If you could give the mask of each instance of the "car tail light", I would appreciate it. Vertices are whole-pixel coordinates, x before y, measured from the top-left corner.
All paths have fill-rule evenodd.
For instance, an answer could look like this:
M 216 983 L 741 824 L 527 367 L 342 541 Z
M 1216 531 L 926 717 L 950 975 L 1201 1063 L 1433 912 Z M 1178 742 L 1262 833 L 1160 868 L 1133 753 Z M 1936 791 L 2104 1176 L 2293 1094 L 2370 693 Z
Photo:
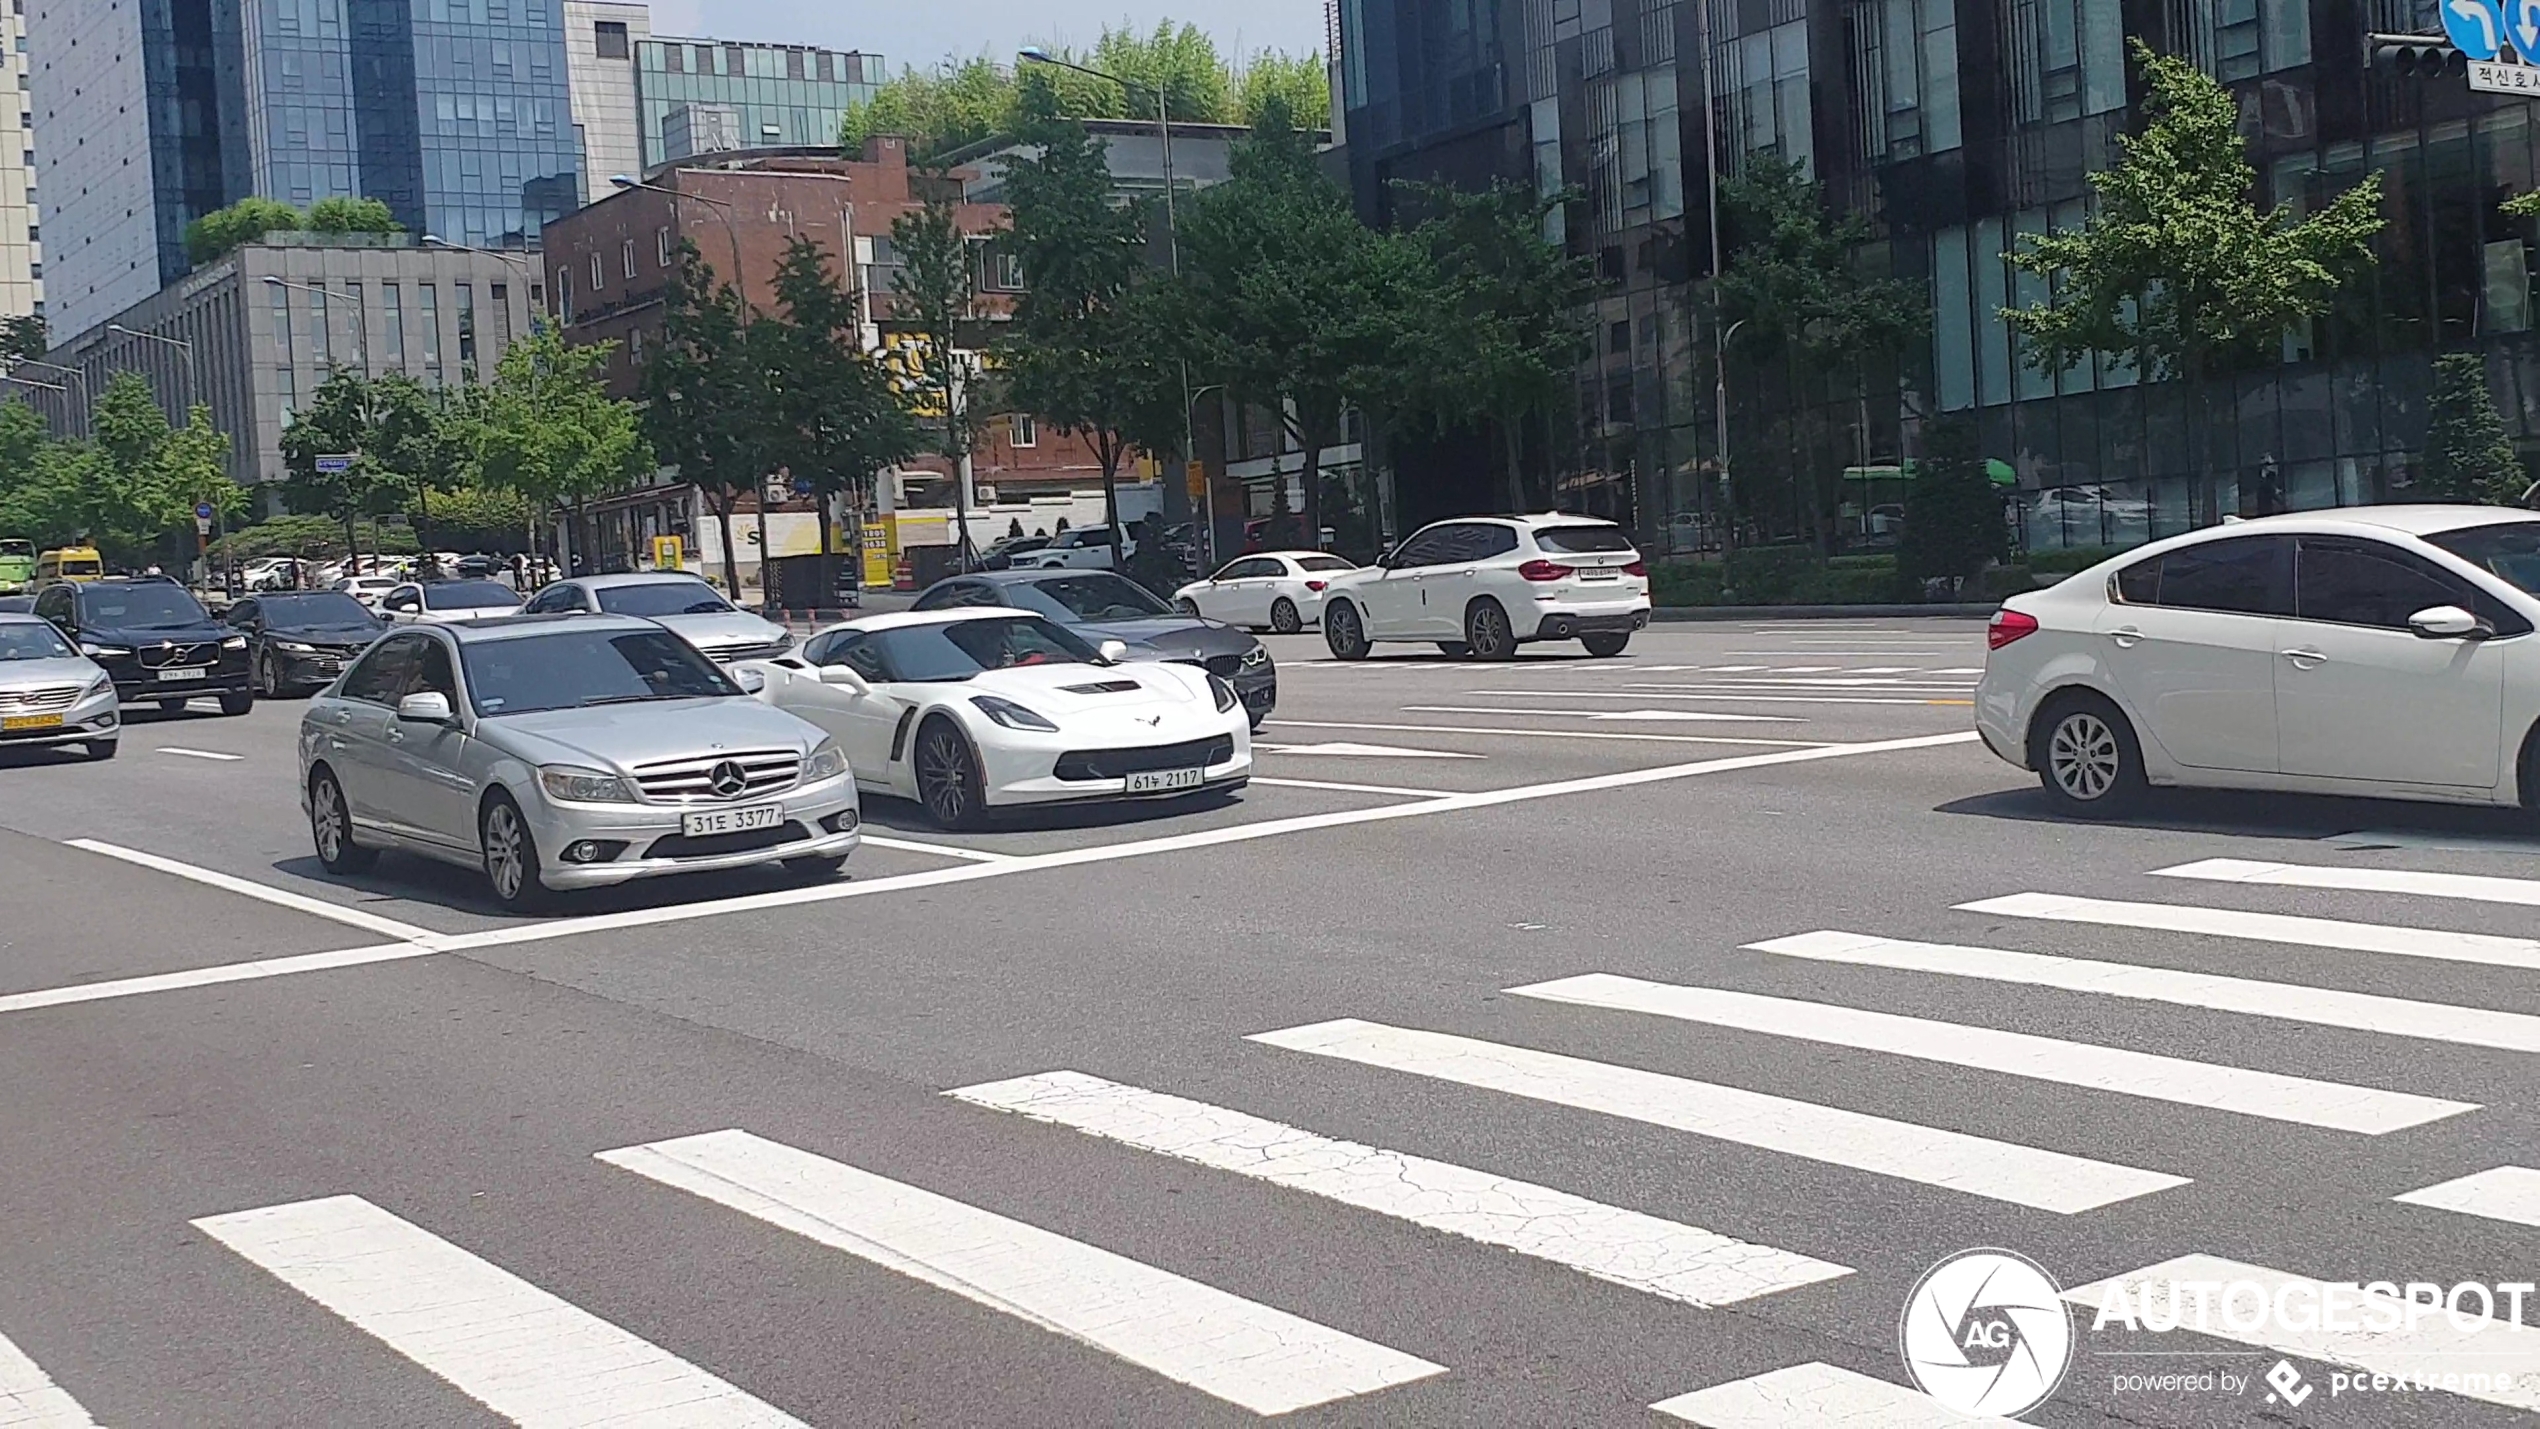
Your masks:
M 1624 574 L 1635 578 L 1645 578 L 1647 574 L 1647 568 L 1645 562 L 1641 560 L 1634 560 L 1622 568 Z
M 2006 608 L 1997 611 L 1988 623 L 1988 649 L 1998 650 L 2038 630 L 2040 626 L 2036 618 L 2019 611 Z
M 1319 580 L 1309 580 L 1304 583 L 1308 592 L 1321 593 L 1327 588 L 1327 582 Z
M 1564 579 L 1573 574 L 1572 567 L 1540 559 L 1525 561 L 1517 570 L 1523 579 L 1534 582 L 1546 582 Z

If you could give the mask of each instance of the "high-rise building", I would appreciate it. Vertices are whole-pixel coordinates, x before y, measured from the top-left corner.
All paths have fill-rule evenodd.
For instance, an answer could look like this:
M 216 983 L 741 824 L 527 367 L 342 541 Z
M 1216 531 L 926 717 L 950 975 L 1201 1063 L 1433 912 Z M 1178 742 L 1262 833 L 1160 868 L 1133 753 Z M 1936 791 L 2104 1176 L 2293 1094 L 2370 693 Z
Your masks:
M 26 18 L 15 4 L 0 16 L 0 319 L 44 312 L 33 133 L 26 86 Z
M 477 246 L 527 246 L 545 222 L 578 206 L 580 157 L 568 101 L 562 0 L 130 0 L 32 0 L 33 109 L 56 235 L 49 310 L 53 330 L 67 338 L 140 301 L 188 270 L 184 233 L 190 221 L 251 193 L 303 206 L 326 197 L 359 195 L 383 200 L 407 229 Z
M 699 39 L 655 38 L 637 44 L 637 86 L 645 167 L 720 150 L 698 146 L 702 137 L 723 148 L 818 147 L 838 144 L 842 119 L 852 106 L 871 101 L 884 75 L 881 55 Z M 679 126 L 670 123 L 674 111 L 696 106 Z M 675 128 L 684 133 L 684 147 L 674 150 L 669 137 Z
M 641 173 L 644 161 L 634 47 L 650 38 L 648 5 L 620 0 L 565 0 L 566 43 L 572 111 L 584 155 L 584 202 L 605 196 L 610 175 Z

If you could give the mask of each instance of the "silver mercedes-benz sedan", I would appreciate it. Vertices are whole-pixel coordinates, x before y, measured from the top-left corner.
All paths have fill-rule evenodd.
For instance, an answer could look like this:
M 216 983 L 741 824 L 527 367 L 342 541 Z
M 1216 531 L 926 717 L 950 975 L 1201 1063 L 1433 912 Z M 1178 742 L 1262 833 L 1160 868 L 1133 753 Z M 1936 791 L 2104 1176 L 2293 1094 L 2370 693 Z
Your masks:
M 776 863 L 816 876 L 832 876 L 860 841 L 858 799 L 842 751 L 816 727 L 763 703 L 678 636 L 649 621 L 601 615 L 576 618 L 525 616 L 462 625 L 405 627 L 383 638 L 311 702 L 299 730 L 300 791 L 320 860 L 331 872 L 359 872 L 387 847 L 485 870 L 500 902 L 532 908 L 554 890 L 596 887 L 648 876 Z
M 784 627 L 738 608 L 704 580 L 682 571 L 575 576 L 546 586 L 524 605 L 524 614 L 606 613 L 651 619 L 677 633 L 718 663 L 768 658 L 784 653 L 794 642 Z
M 111 759 L 116 752 L 120 730 L 119 706 L 109 673 L 75 649 L 50 622 L 30 614 L 0 613 L 0 746 L 83 744 L 90 759 Z

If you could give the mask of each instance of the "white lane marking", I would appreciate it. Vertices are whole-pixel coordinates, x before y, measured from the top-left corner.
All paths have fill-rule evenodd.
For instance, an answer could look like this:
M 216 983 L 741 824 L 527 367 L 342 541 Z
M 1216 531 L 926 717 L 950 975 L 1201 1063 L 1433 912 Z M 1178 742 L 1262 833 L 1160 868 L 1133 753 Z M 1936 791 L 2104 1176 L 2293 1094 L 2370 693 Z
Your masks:
M 1015 856 L 990 851 L 890 837 L 879 836 L 868 833 L 861 838 L 864 845 L 942 857 L 983 862 L 1001 862 Z
M 464 934 L 434 935 L 430 941 L 241 963 L 171 974 L 70 986 L 0 997 L 0 1013 L 209 984 L 255 979 L 315 969 L 541 941 L 955 884 L 988 878 L 1226 845 L 1344 826 L 1511 804 L 1721 773 L 1877 753 L 1911 751 L 1971 742 L 1979 736 L 1972 730 L 1875 742 L 1820 745 L 1733 756 L 1363 808 L 1338 810 L 1034 855 L 1021 855 L 869 880 L 821 884 L 655 908 L 528 923 Z M 1680 737 L 1607 735 L 1611 738 L 1675 739 Z
M 1403 713 L 1439 713 L 1584 718 L 1592 720 L 1646 720 L 1702 722 L 1806 722 L 1804 716 L 1769 716 L 1681 710 L 1597 711 L 1582 709 L 1532 709 L 1467 706 L 1402 706 Z
M 1533 728 L 1449 726 L 1299 720 L 1274 717 L 1264 725 L 1352 730 L 1374 732 L 1407 732 L 1530 737 L 1559 739 L 1718 744 L 1780 747 L 1810 745 L 1814 742 L 1780 739 Z
M 1395 1151 L 1322 1136 L 1282 1123 L 1073 1071 L 1059 1071 L 953 1090 L 952 1097 L 1332 1200 L 1543 1260 L 1643 1292 L 1698 1306 L 1724 1305 L 1852 1274 L 1851 1268 L 1601 1203 L 1550 1188 Z
M 2176 932 L 2332 949 L 2540 970 L 2540 940 L 2186 905 L 2157 904 L 2038 893 L 2024 893 L 1956 905 L 1962 911 L 2053 921 Z
M 1281 778 L 1253 775 L 1250 782 L 1255 785 L 1422 798 L 1446 797 L 1449 791 L 1319 780 Z
M 1280 1414 L 1444 1373 L 1443 1367 L 1075 1240 L 740 1130 L 727 1130 L 598 1153 L 598 1159 L 743 1212 L 769 1224 L 1056 1333 L 1260 1414 Z
M 347 1195 L 196 1219 L 194 1225 L 314 1301 L 525 1429 L 583 1429 L 600 1424 L 678 1429 L 804 1429 L 802 1422 L 658 1347 L 356 1196 Z
M 2488 836 L 2472 834 L 2441 834 L 2412 831 L 2381 831 L 2367 830 L 2331 836 L 2320 841 L 2343 851 L 2399 850 L 2429 852 L 2496 853 L 2524 857 L 2540 853 L 2540 839 Z
M 1650 1406 L 1653 1411 L 1709 1429 L 1833 1429 L 1846 1425 L 1874 1426 L 1878 1429 L 1967 1429 L 1968 1425 L 2019 1429 L 2015 1420 L 1964 1415 L 1917 1391 L 1820 1362 L 1809 1362 L 1679 1395 Z
M 98 1429 L 95 1419 L 35 1362 L 4 1336 L 0 1336 L 0 1429 Z
M 1773 667 L 1758 665 L 1721 665 L 1717 666 L 1698 667 L 1705 671 L 1712 673 L 1741 673 L 1765 671 Z M 1657 672 L 1657 667 L 1649 667 L 1651 672 Z
M 1256 750 L 1283 755 L 1323 757 L 1356 757 L 1434 759 L 1483 759 L 1488 756 L 1463 752 L 1419 749 L 1350 742 L 1326 742 L 1300 745 L 1274 744 L 1253 746 Z
M 1248 1040 L 1630 1119 L 1820 1162 L 2069 1215 L 2189 1183 L 2186 1178 L 1716 1084 L 1449 1034 L 1343 1019 L 1253 1035 Z
M 2153 871 L 2154 876 L 2245 884 L 2392 893 L 2540 907 L 2540 880 L 2381 868 L 2323 866 L 2215 858 Z
M 1939 696 L 1913 696 L 1829 695 L 1738 693 L 1721 690 L 1697 691 L 1685 686 L 1655 686 L 1631 685 L 1617 691 L 1525 689 L 1471 690 L 1464 692 L 1472 695 L 1511 697 L 1648 700 L 1653 699 L 1752 703 L 1850 705 L 1898 705 L 1969 704 L 1968 700 Z
M 2540 1335 L 2517 1322 L 2478 1313 L 2474 1302 L 2465 1303 L 2457 1320 L 2445 1308 L 2409 1307 L 2408 1301 L 2348 1284 L 2337 1286 L 2334 1301 L 2322 1299 L 2330 1285 L 2278 1270 L 2203 1254 L 2190 1254 L 2066 1291 L 2063 1299 L 2104 1315 L 2113 1293 L 2123 1287 L 2129 1306 L 2144 1319 L 2224 1340 L 2376 1374 L 2435 1377 L 2448 1392 L 2475 1400 L 2540 1411 Z M 2271 1306 L 2308 1304 L 2322 1308 L 2319 1316 L 2260 1314 L 2250 1329 L 2249 1296 L 2217 1296 L 2211 1288 L 2185 1289 L 2188 1285 L 2226 1286 L 2242 1281 L 2253 1282 Z M 2471 1376 L 2499 1381 L 2470 1388 Z M 2289 1326 L 2307 1318 L 2307 1329 Z
M 1817 960 L 2037 986 L 2390 1035 L 2540 1054 L 2540 1016 L 2151 967 L 1977 947 L 1915 942 L 1840 931 L 1818 931 L 1746 945 L 1752 950 Z
M 403 941 L 428 943 L 437 937 L 431 930 L 334 902 L 270 886 L 164 857 L 92 839 L 81 838 L 65 841 L 70 846 Z
M 1609 974 L 1590 974 L 1505 990 L 1510 995 L 1649 1014 L 2211 1109 L 2335 1130 L 2378 1135 L 2478 1109 L 2473 1104 L 1949 1022 L 1726 990 L 1661 983 Z
M 2529 1227 L 2540 1227 L 2540 1169 L 2516 1166 L 2501 1166 L 2395 1196 L 2397 1202 L 2447 1210 Z
M 1787 675 L 1833 673 L 1842 667 L 1813 666 L 1785 667 L 1775 667 L 1775 673 Z
M 154 751 L 162 754 L 223 762 L 242 762 L 247 756 L 221 752 L 169 746 L 159 747 Z

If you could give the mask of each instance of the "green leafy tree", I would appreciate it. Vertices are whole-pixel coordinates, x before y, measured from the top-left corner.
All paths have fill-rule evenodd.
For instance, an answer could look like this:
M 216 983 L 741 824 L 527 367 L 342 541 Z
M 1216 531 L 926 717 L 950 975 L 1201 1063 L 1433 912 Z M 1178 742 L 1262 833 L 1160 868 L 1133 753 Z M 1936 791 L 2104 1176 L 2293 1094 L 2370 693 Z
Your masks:
M 1924 454 L 1907 489 L 1903 529 L 1897 556 L 1899 574 L 1911 580 L 1968 579 L 2009 554 L 2009 535 L 2001 496 L 1994 487 L 1974 422 L 1964 414 L 1941 417 L 1927 429 Z
M 506 347 L 492 379 L 463 420 L 473 439 L 471 456 L 481 484 L 492 492 L 513 493 L 530 510 L 541 512 L 569 504 L 577 512 L 591 498 L 630 487 L 654 467 L 634 404 L 608 397 L 601 376 L 612 344 L 569 345 L 555 325 L 541 323 Z
M 2485 356 L 2474 352 L 2454 352 L 2436 357 L 2421 487 L 2427 495 L 2439 500 L 2518 506 L 2529 481 L 2490 391 Z
M 438 410 L 429 393 L 409 375 L 392 373 L 373 378 L 341 369 L 320 386 L 282 434 L 286 500 L 295 510 L 328 516 L 344 525 L 348 549 L 353 543 L 353 523 L 359 517 L 384 515 L 427 486 L 437 468 Z M 352 459 L 345 473 L 320 473 L 316 467 L 318 457 L 348 454 Z
M 760 428 L 768 409 L 766 368 L 749 344 L 751 329 L 742 299 L 729 284 L 720 284 L 693 244 L 682 239 L 664 295 L 663 343 L 645 365 L 643 428 L 660 460 L 677 465 L 683 478 L 696 485 L 717 513 L 724 573 L 733 597 L 739 596 L 739 569 L 732 533 L 739 492 L 754 489 L 765 469 L 760 457 L 765 434 Z
M 2089 177 L 2098 200 L 2082 227 L 2033 237 L 2007 260 L 2051 284 L 2052 297 L 2002 314 L 2023 340 L 2023 360 L 2040 371 L 2060 373 L 2094 352 L 2130 359 L 2140 374 L 2187 383 L 2200 435 L 2211 429 L 2209 378 L 2276 359 L 2284 332 L 2328 310 L 2347 278 L 2374 260 L 2370 242 L 2381 227 L 2379 173 L 2373 172 L 2307 219 L 2284 205 L 2261 210 L 2251 200 L 2255 179 L 2233 94 L 2185 59 L 2157 54 L 2137 40 L 2132 49 L 2147 83 L 2141 131 L 2120 136 L 2118 163 Z M 2197 441 L 2204 502 L 2210 507 L 2215 491 L 2210 441 Z
M 316 201 L 308 210 L 305 221 L 309 230 L 322 233 L 362 233 L 393 234 L 405 231 L 387 204 L 376 198 L 333 196 Z
M 307 217 L 291 204 L 252 195 L 193 220 L 185 231 L 189 258 L 196 266 L 208 263 L 242 246 L 260 240 L 269 232 L 301 229 Z
M 1274 99 L 1285 106 L 1298 123 L 1313 130 L 1329 127 L 1331 102 L 1328 67 L 1320 53 L 1296 57 L 1266 50 L 1252 57 L 1235 78 L 1234 111 L 1229 120 L 1249 125 L 1257 123 Z
M 0 319 L 0 370 L 4 370 L 22 360 L 44 358 L 49 342 L 46 320 L 40 313 Z
M 911 410 L 931 416 L 938 440 L 936 449 L 952 468 L 958 530 L 957 549 L 961 569 L 968 570 L 973 547 L 967 525 L 968 495 L 959 473 L 975 441 L 982 412 L 993 409 L 981 390 L 983 376 L 972 355 L 976 348 L 976 292 L 969 246 L 958 225 L 952 201 L 939 196 L 893 220 L 892 243 L 902 262 L 893 276 L 894 322 L 917 339 L 917 370 Z
M 1027 283 L 999 348 L 1012 405 L 1089 444 L 1101 471 L 1107 523 L 1119 530 L 1117 476 L 1132 449 L 1164 451 L 1177 439 L 1180 400 L 1177 370 L 1165 359 L 1153 319 L 1154 306 L 1136 301 L 1154 271 L 1147 258 L 1147 205 L 1114 203 L 1104 150 L 1080 121 L 1059 116 L 1054 91 L 1033 84 L 1025 89 L 1026 118 L 1017 135 L 1036 152 L 1005 169 L 1011 228 L 1001 241 L 1019 258 Z
M 1156 93 L 1163 93 L 1168 119 L 1193 122 L 1227 122 L 1234 113 L 1234 78 L 1210 38 L 1192 24 L 1161 20 L 1144 35 L 1128 28 L 1105 28 L 1088 56 L 1062 55 L 1131 84 L 1137 91 L 1123 112 L 1105 117 L 1151 117 Z
M 879 468 L 904 460 L 922 447 L 924 437 L 891 388 L 886 372 L 861 346 L 861 316 L 855 294 L 841 285 L 822 246 L 796 235 L 780 262 L 773 289 L 783 313 L 760 319 L 764 342 L 776 349 L 776 364 L 787 376 L 772 414 L 772 463 L 809 484 L 817 501 L 824 590 L 836 577 L 831 498 L 853 492 L 859 509 L 870 509 L 870 483 Z
M 1871 235 L 1868 219 L 1858 213 L 1830 214 L 1821 187 L 1798 164 L 1770 155 L 1748 155 L 1743 172 L 1721 187 L 1735 229 L 1728 259 L 1714 288 L 1722 322 L 1744 322 L 1758 351 L 1779 354 L 1792 385 L 1849 375 L 1856 399 L 1857 458 L 1867 464 L 1866 375 L 1871 364 L 1893 356 L 1929 326 L 1930 302 L 1924 285 L 1868 272 L 1857 259 Z M 1795 462 L 1793 475 L 1820 556 L 1830 545 L 1830 482 L 1840 474 Z

